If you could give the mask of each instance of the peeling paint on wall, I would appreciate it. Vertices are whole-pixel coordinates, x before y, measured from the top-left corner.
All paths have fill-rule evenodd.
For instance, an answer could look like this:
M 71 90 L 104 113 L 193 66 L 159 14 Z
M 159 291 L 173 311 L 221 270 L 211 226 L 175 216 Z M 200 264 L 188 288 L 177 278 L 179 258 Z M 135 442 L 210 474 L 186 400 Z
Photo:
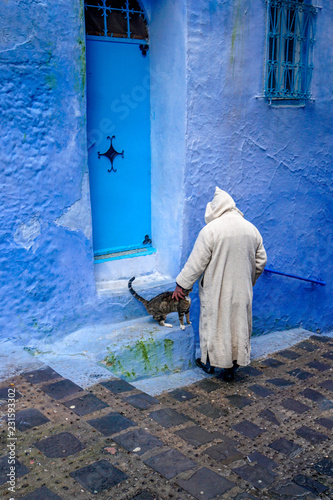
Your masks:
M 73 231 L 82 231 L 86 238 L 91 239 L 92 235 L 92 231 L 91 214 L 89 208 L 90 203 L 90 199 L 89 182 L 88 173 L 86 173 L 83 178 L 82 185 L 82 193 L 81 198 L 65 211 L 63 215 L 56 219 L 55 222 L 58 226 L 62 226 L 67 228 Z
M 39 220 L 32 218 L 26 223 L 20 225 L 16 230 L 14 234 L 14 240 L 16 244 L 22 246 L 24 249 L 29 250 L 33 247 L 33 251 L 35 251 L 39 244 L 35 242 L 41 233 L 41 225 Z

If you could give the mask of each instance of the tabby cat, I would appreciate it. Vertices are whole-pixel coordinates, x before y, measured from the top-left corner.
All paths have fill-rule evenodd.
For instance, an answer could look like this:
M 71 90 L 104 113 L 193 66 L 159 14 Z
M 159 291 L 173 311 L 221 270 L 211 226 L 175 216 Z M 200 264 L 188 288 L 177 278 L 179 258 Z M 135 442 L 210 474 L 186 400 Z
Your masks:
M 184 314 L 186 317 L 187 324 L 191 324 L 189 316 L 189 311 L 191 303 L 190 297 L 188 296 L 192 289 L 190 290 L 184 290 L 185 298 L 178 301 L 172 298 L 173 292 L 169 291 L 160 294 L 150 300 L 149 301 L 138 295 L 132 287 L 132 283 L 135 279 L 135 276 L 128 281 L 128 286 L 130 293 L 144 305 L 148 313 L 153 316 L 154 319 L 158 321 L 161 326 L 172 327 L 172 325 L 164 322 L 168 314 L 174 312 L 178 312 L 180 327 L 183 331 L 185 329 L 184 320 Z

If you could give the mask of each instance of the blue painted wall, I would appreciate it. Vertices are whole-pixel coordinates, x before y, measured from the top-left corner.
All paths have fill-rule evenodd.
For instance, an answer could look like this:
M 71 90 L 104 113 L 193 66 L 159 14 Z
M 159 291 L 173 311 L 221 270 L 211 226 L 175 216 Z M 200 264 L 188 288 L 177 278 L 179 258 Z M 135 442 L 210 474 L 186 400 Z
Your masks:
M 1 34 L 0 57 L 1 86 L 0 91 L 1 107 L 1 158 L 0 181 L 2 190 L 1 229 L 1 336 L 8 337 L 42 336 L 55 331 L 55 327 L 72 322 L 82 306 L 95 291 L 93 268 L 90 213 L 87 190 L 86 138 L 85 129 L 85 60 L 81 2 L 77 0 L 58 4 L 32 1 L 7 0 L 0 5 L 0 30 Z
M 225 1 L 189 1 L 188 16 L 188 116 L 187 139 L 186 200 L 183 262 L 189 253 L 197 233 L 203 225 L 203 219 L 206 202 L 211 199 L 216 184 L 231 194 L 246 217 L 258 227 L 263 236 L 268 255 L 268 267 L 306 277 L 319 277 L 327 282 L 327 287 L 318 287 L 288 278 L 263 275 L 255 287 L 254 302 L 254 333 L 259 334 L 274 330 L 302 326 L 313 331 L 333 328 L 333 291 L 332 226 L 333 210 L 332 187 L 332 137 L 331 128 L 333 79 L 328 76 L 328 70 L 332 65 L 332 5 L 328 2 L 318 14 L 312 89 L 315 101 L 307 104 L 305 108 L 272 108 L 261 98 L 263 83 L 265 40 L 265 2 L 249 0 Z M 198 300 L 193 305 L 197 316 Z
M 217 185 L 230 192 L 248 219 L 255 223 L 263 235 L 271 267 L 301 275 L 319 277 L 327 281 L 326 288 L 319 288 L 286 278 L 263 276 L 255 287 L 254 333 L 301 325 L 312 330 L 332 328 L 332 217 L 332 147 L 331 143 L 332 79 L 327 77 L 327 70 L 332 64 L 332 6 L 326 4 L 318 16 L 314 74 L 312 88 L 315 101 L 302 109 L 271 109 L 261 97 L 265 32 L 264 2 L 257 0 L 212 1 L 196 0 L 151 0 L 144 2 L 151 24 L 152 98 L 152 176 L 153 228 L 157 249 L 157 271 L 174 277 L 185 260 L 202 225 L 205 206 Z M 93 256 L 86 141 L 85 66 L 85 42 L 82 0 L 47 3 L 36 0 L 7 0 L 0 5 L 0 123 L 2 209 L 0 213 L 1 338 L 15 338 L 24 344 L 45 336 L 58 337 L 89 323 L 113 322 L 142 315 L 142 308 L 126 295 L 101 297 L 96 294 Z M 198 302 L 196 297 L 192 313 L 197 328 Z

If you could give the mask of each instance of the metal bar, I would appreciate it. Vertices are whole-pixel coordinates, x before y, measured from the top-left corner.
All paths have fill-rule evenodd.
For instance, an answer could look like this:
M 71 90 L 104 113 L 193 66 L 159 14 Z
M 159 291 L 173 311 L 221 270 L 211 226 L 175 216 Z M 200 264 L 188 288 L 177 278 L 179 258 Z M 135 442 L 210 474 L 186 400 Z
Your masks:
M 326 282 L 319 280 L 311 279 L 298 276 L 291 274 L 286 273 L 274 270 L 274 269 L 265 268 L 264 271 L 265 273 L 270 274 L 275 274 L 284 276 L 309 282 L 320 285 L 325 286 L 326 284 Z

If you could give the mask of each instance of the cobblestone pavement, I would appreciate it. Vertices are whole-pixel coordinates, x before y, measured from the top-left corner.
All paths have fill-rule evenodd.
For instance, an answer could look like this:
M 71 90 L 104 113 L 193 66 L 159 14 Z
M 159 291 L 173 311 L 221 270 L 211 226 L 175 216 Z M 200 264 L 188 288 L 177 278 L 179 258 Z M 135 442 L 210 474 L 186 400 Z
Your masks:
M 333 499 L 333 456 L 331 439 L 333 422 L 333 338 L 315 334 L 307 340 L 239 370 L 235 382 L 227 383 L 217 376 L 209 377 L 192 385 L 153 397 L 138 390 L 123 380 L 115 379 L 98 384 L 86 391 L 47 367 L 15 377 L 0 385 L 1 413 L 0 497 L 5 499 L 44 500 L 67 499 L 194 499 Z M 7 397 L 16 393 L 16 430 L 11 437 L 10 432 L 14 428 L 4 420 L 9 415 Z M 15 443 L 16 452 L 16 493 L 9 491 L 9 463 Z

